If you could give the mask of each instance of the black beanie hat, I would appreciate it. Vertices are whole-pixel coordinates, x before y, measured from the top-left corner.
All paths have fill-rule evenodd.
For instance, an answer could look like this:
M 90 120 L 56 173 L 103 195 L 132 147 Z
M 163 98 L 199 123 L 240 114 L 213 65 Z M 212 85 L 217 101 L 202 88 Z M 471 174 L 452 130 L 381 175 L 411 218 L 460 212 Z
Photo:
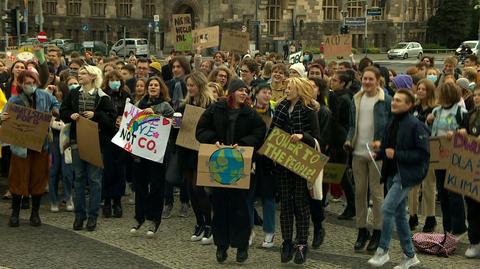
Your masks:
M 228 94 L 233 93 L 237 90 L 241 88 L 245 88 L 248 89 L 248 87 L 242 80 L 238 79 L 235 79 L 231 81 L 228 87 Z

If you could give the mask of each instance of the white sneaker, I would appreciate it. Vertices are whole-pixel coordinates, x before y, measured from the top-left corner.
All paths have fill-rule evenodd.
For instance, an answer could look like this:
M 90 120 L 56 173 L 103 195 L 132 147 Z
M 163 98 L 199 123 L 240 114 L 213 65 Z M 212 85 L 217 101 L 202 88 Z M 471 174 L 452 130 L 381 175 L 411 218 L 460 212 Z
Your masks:
M 130 234 L 135 236 L 138 235 L 138 231 L 139 231 L 143 223 L 141 224 L 137 222 L 136 225 L 131 228 L 130 233 Z
M 200 244 L 203 245 L 209 245 L 213 243 L 213 235 L 209 235 L 211 236 L 207 238 L 208 237 L 203 237 L 201 240 Z
M 465 256 L 468 258 L 480 258 L 480 243 L 478 244 L 472 245 L 471 244 L 467 250 L 466 249 Z
M 252 228 L 251 233 L 249 239 L 249 245 L 250 247 L 253 243 L 255 237 L 255 233 Z
M 420 262 L 416 255 L 412 258 L 410 258 L 405 255 L 404 254 L 403 262 L 400 264 L 394 267 L 394 269 L 408 269 L 413 266 L 420 264 Z
M 51 204 L 50 209 L 51 212 L 55 213 L 59 212 L 59 206 L 56 204 Z
M 68 212 L 72 212 L 74 210 L 74 206 L 73 199 L 71 196 L 70 198 L 67 202 L 66 205 L 66 209 Z
M 373 257 L 368 260 L 368 264 L 375 267 L 380 267 L 382 266 L 390 260 L 390 258 L 388 252 L 386 252 L 381 248 L 377 248 L 377 249 Z
M 265 237 L 263 242 L 262 245 L 263 248 L 270 248 L 274 246 L 274 233 L 268 233 L 264 235 L 266 236 Z
M 157 224 L 153 221 L 147 221 L 147 226 L 148 230 L 146 234 L 147 237 L 152 238 L 154 237 L 158 229 L 159 225 L 160 224 Z

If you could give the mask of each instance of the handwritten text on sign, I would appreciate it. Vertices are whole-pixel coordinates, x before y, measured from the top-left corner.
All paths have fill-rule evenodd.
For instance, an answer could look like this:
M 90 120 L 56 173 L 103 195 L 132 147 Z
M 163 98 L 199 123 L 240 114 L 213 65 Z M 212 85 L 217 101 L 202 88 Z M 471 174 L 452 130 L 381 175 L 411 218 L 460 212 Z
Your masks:
M 119 130 L 112 140 L 113 143 L 121 147 L 127 151 L 137 156 L 157 162 L 162 163 L 165 153 L 171 127 L 171 120 L 156 114 L 147 115 L 143 111 L 131 104 L 127 101 Z
M 10 119 L 2 123 L 2 127 L 0 129 L 0 139 L 3 143 L 10 144 L 26 148 L 40 152 L 42 150 L 48 131 L 52 115 L 49 113 L 40 112 L 30 108 L 13 104 L 8 104 L 8 111 Z
M 314 183 L 321 171 L 327 163 L 329 158 L 327 156 L 320 153 L 306 144 L 300 142 L 295 144 L 290 142 L 291 135 L 278 128 L 274 128 L 261 148 L 258 152 L 262 154 L 296 174 L 304 178 L 308 181 Z
M 451 141 L 453 150 L 452 149 L 451 157 L 444 184 L 445 188 L 469 197 L 479 202 L 480 202 L 480 144 L 478 144 L 475 137 L 471 136 L 463 136 L 457 133 L 456 133 Z
M 192 29 L 191 18 L 190 14 L 172 14 L 173 26 L 173 39 L 176 49 L 182 51 L 192 50 Z
M 324 47 L 324 57 L 346 56 L 351 54 L 352 50 L 352 36 L 350 35 L 331 35 L 329 36 L 325 36 Z
M 299 51 L 301 52 L 294 53 L 289 55 L 289 63 L 292 64 L 301 63 L 303 60 L 303 56 L 302 58 L 303 51 Z

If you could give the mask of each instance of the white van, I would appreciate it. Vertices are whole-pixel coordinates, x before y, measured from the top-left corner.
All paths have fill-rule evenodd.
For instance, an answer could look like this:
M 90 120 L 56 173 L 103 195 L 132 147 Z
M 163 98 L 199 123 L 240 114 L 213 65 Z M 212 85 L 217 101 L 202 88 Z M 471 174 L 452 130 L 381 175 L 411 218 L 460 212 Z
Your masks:
M 129 56 L 133 55 L 137 56 L 148 57 L 149 51 L 149 45 L 147 39 L 130 38 L 126 38 L 124 43 L 124 39 L 121 39 L 116 42 L 112 47 L 110 53 L 114 52 L 117 56 Z

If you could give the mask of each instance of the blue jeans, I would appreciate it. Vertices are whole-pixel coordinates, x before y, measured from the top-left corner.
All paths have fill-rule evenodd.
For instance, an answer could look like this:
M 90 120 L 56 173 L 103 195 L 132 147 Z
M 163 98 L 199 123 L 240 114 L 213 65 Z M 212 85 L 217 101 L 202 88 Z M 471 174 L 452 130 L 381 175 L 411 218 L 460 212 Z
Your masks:
M 407 219 L 407 210 L 406 210 L 408 194 L 412 187 L 402 187 L 400 175 L 398 173 L 393 177 L 388 177 L 387 181 L 388 191 L 383 203 L 382 208 L 383 225 L 379 247 L 388 252 L 390 242 L 392 237 L 394 221 L 396 225 L 401 247 L 405 255 L 409 257 L 414 257 L 415 254 L 411 237 L 410 228 Z
M 263 231 L 266 233 L 275 233 L 275 213 L 276 207 L 275 198 L 262 197 L 263 219 Z M 247 195 L 247 207 L 249 212 L 250 220 L 250 225 L 253 230 L 254 224 L 254 207 L 256 188 L 257 187 L 256 180 L 253 180 L 251 187 Z
M 64 157 L 60 152 L 59 145 L 59 136 L 54 134 L 53 139 L 53 143 L 51 143 L 49 148 L 51 159 L 51 165 L 49 173 L 49 197 L 51 203 L 57 205 L 58 203 L 58 189 L 59 179 L 61 179 L 63 184 L 63 200 L 67 201 L 71 198 L 71 194 L 73 179 L 73 169 L 71 164 L 66 164 Z
M 75 173 L 74 188 L 75 217 L 83 220 L 87 217 L 96 219 L 98 216 L 98 212 L 100 207 L 102 187 L 102 179 L 103 169 L 92 165 L 87 162 L 80 159 L 79 152 L 77 148 L 72 149 L 72 160 Z M 89 194 L 89 204 L 88 211 L 87 213 L 86 205 L 85 190 L 87 183 L 88 180 Z

